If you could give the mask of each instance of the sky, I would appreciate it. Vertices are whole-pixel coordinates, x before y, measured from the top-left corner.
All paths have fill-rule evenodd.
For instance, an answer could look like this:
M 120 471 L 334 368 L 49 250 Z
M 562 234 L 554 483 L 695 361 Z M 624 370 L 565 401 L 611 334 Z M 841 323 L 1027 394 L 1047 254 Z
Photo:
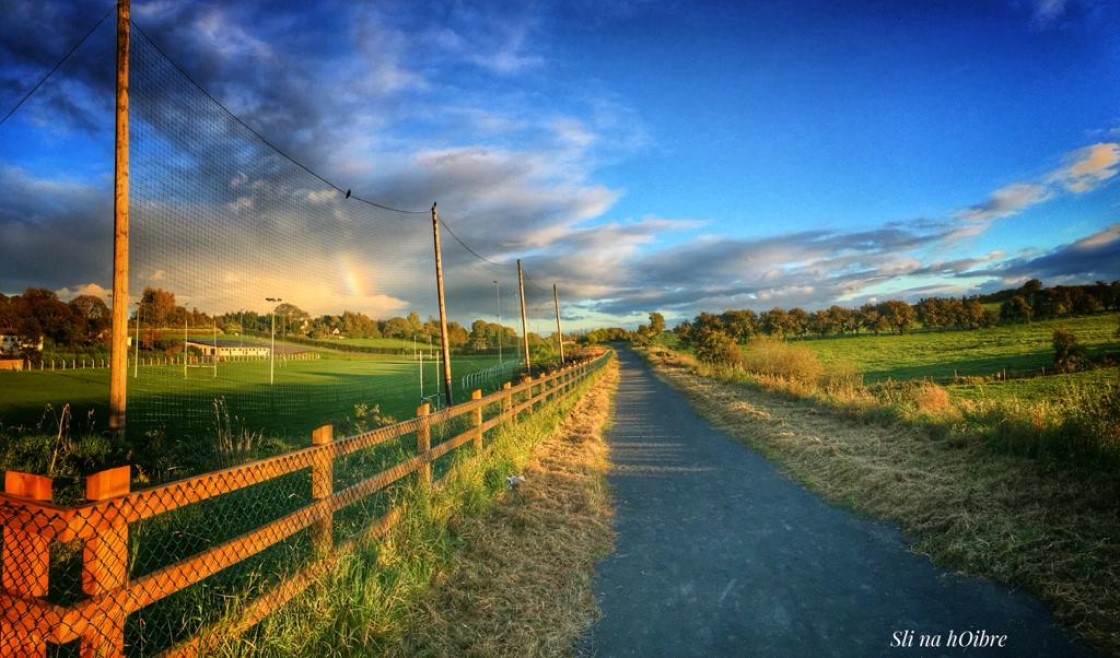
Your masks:
M 430 233 L 416 232 L 379 258 L 336 246 L 357 244 L 355 205 L 340 192 L 395 208 L 425 212 L 436 200 L 447 227 L 487 263 L 461 254 L 449 258 L 460 316 L 491 312 L 491 275 L 508 291 L 514 261 L 521 257 L 536 289 L 558 285 L 568 326 L 636 325 L 656 310 L 672 321 L 732 308 L 857 306 L 868 301 L 979 294 L 1040 279 L 1048 285 L 1120 280 L 1120 33 L 1120 5 L 1109 0 L 677 2 L 669 1 L 290 2 L 133 0 L 133 19 L 144 35 L 241 121 L 321 179 L 297 184 L 335 243 L 294 255 L 287 279 L 223 271 L 224 296 L 190 295 L 210 312 L 262 306 L 260 290 L 282 290 L 312 312 L 362 311 L 380 317 L 408 308 L 433 313 L 430 280 L 390 285 L 388 269 L 431 268 Z M 79 51 L 0 127 L 0 291 L 11 294 L 30 286 L 102 294 L 110 283 L 112 224 L 112 16 Z M 0 112 L 5 114 L 112 8 L 112 1 L 0 0 Z M 192 200 L 203 208 L 261 207 L 265 177 L 215 166 L 223 190 Z M 157 283 L 190 258 L 195 271 L 213 271 L 196 248 L 138 253 L 134 285 Z M 203 149 L 193 139 L 151 138 L 147 153 L 171 169 Z M 208 248 L 225 259 L 254 248 L 251 222 Z M 339 272 L 337 285 L 317 282 L 324 258 Z M 164 127 L 203 115 L 163 109 Z M 251 160 L 241 152 L 211 150 L 234 162 Z M 286 219 L 268 231 L 298 230 Z M 212 226 L 222 219 L 198 210 Z

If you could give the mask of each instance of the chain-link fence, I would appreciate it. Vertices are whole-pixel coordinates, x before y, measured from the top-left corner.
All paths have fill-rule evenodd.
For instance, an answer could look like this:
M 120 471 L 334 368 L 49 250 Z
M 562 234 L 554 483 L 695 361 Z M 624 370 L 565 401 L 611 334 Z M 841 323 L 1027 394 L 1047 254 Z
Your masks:
M 469 444 L 478 452 L 498 427 L 566 395 L 604 362 L 586 359 L 505 387 L 485 397 L 477 390 L 470 401 L 432 413 L 425 403 L 416 418 L 336 440 L 329 424 L 315 430 L 305 449 L 143 490 L 130 491 L 130 466 L 100 472 L 85 479 L 85 502 L 71 507 L 52 503 L 52 481 L 44 476 L 6 472 L 0 511 L 2 531 L 0 654 L 7 656 L 83 655 L 120 656 L 205 653 L 210 642 L 243 632 L 304 590 L 359 540 L 381 535 L 401 514 L 394 504 L 397 490 L 411 483 L 430 487 L 448 472 L 458 449 Z

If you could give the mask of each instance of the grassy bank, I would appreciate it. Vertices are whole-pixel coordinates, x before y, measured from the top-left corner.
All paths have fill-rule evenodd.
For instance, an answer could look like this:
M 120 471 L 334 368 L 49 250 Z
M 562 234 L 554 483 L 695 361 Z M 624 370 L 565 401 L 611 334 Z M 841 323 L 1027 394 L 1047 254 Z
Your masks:
M 509 576 L 510 569 L 533 569 L 531 565 L 499 567 L 498 543 L 487 549 L 478 543 L 520 533 L 542 546 L 578 549 L 588 555 L 573 560 L 590 566 L 604 548 L 606 527 L 597 461 L 592 446 L 584 464 L 567 464 L 555 447 L 581 441 L 582 426 L 602 416 L 589 409 L 603 405 L 612 388 L 598 386 L 593 394 L 550 408 L 499 434 L 487 447 L 482 459 L 459 462 L 439 489 L 430 494 L 414 489 L 405 490 L 399 502 L 405 510 L 400 521 L 385 537 L 346 556 L 320 585 L 253 629 L 247 636 L 219 647 L 218 656 L 359 656 L 426 653 L 433 655 L 456 655 L 447 648 L 487 641 L 485 655 L 525 655 L 519 643 L 534 635 L 547 646 L 568 646 L 592 617 L 585 604 L 591 594 L 579 595 L 581 581 L 589 588 L 590 574 L 562 567 L 554 572 L 557 579 L 567 578 L 574 586 L 560 586 L 559 579 L 535 594 L 555 599 L 558 587 L 576 593 L 566 618 L 585 619 L 558 630 L 554 619 L 538 620 L 532 608 L 522 608 L 512 599 L 537 600 L 518 585 L 540 577 L 538 572 Z M 461 611 L 475 617 L 453 623 L 456 634 L 431 635 L 432 613 L 446 600 L 456 600 L 462 592 L 485 586 L 493 588 L 496 608 Z M 583 484 L 564 497 L 541 489 L 553 478 L 564 479 L 562 468 L 589 469 Z M 533 500 L 550 505 L 584 499 L 583 521 L 575 509 L 542 511 L 533 505 Z M 480 630 L 488 625 L 526 629 L 526 636 L 495 638 L 492 632 Z M 502 583 L 491 577 L 472 582 L 468 574 L 496 568 L 509 578 Z M 515 492 L 507 490 L 506 476 L 523 472 L 527 481 Z M 575 545 L 570 534 L 572 526 L 584 529 L 587 539 Z M 550 525 L 570 512 L 570 527 Z M 551 454 L 561 461 L 549 467 Z M 525 515 L 512 511 L 526 505 Z M 505 501 L 492 508 L 494 499 Z M 581 395 L 594 385 L 589 381 Z
M 825 366 L 840 365 L 863 373 L 868 383 L 891 379 L 932 378 L 941 381 L 957 376 L 988 377 L 998 374 L 1053 368 L 1052 332 L 1055 328 L 1064 326 L 1074 332 L 1080 344 L 1086 347 L 1091 355 L 1098 355 L 1108 350 L 1120 351 L 1114 334 L 1117 329 L 1117 314 L 1109 313 L 1090 316 L 1041 321 L 1028 324 L 1007 324 L 981 330 L 908 333 L 903 335 L 884 334 L 801 340 L 797 343 L 811 349 Z
M 1120 479 L 1113 468 L 1030 458 L 993 450 L 990 438 L 929 423 L 929 419 L 947 412 L 950 403 L 945 391 L 916 385 L 891 392 L 894 402 L 865 398 L 860 381 L 819 371 L 813 382 L 797 379 L 796 369 L 781 373 L 778 366 L 795 368 L 797 355 L 783 354 L 768 373 L 700 366 L 690 356 L 656 349 L 650 354 L 659 372 L 687 394 L 697 408 L 724 429 L 783 465 L 788 472 L 825 497 L 858 511 L 898 522 L 913 540 L 913 550 L 931 556 L 937 563 L 961 572 L 987 577 L 1034 593 L 1050 605 L 1058 618 L 1092 643 L 1120 656 L 1120 543 Z M 861 407 L 835 403 L 845 397 L 864 400 Z M 753 367 L 765 370 L 763 356 L 754 354 Z

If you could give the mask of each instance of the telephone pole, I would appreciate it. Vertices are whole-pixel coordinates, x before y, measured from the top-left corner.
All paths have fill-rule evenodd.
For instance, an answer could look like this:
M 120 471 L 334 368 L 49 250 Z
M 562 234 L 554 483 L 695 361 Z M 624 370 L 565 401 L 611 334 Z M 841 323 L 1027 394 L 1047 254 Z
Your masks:
M 111 324 L 109 414 L 108 424 L 111 431 L 121 435 L 125 430 L 127 360 L 128 306 L 129 198 L 129 97 L 128 93 L 130 36 L 130 0 L 118 0 L 117 13 L 115 160 L 114 213 L 113 302 Z
M 451 385 L 451 370 L 449 340 L 446 316 L 439 225 L 437 204 L 433 203 L 431 212 L 433 228 L 438 305 L 441 335 L 441 348 L 443 364 L 443 375 L 446 405 L 449 407 L 453 406 L 453 397 Z

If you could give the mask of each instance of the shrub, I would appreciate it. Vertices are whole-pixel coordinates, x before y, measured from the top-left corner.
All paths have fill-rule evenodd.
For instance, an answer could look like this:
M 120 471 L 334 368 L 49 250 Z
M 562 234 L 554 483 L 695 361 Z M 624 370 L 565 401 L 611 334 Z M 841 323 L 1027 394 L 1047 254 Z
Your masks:
M 1087 361 L 1087 355 L 1084 347 L 1079 345 L 1073 332 L 1065 327 L 1058 327 L 1053 330 L 1054 366 L 1059 373 L 1070 373 L 1082 369 Z
M 776 377 L 791 382 L 816 386 L 823 372 L 823 368 L 811 348 L 799 345 L 792 345 L 782 340 L 768 337 L 758 339 L 751 342 L 742 357 L 743 366 L 750 372 L 766 377 Z
M 695 352 L 698 360 L 710 364 L 719 364 L 735 366 L 739 364 L 741 360 L 740 350 L 731 337 L 721 331 L 705 328 L 698 332 L 695 338 L 696 347 Z
M 922 381 L 911 387 L 908 393 L 916 413 L 932 416 L 941 415 L 954 409 L 948 390 L 934 382 Z

